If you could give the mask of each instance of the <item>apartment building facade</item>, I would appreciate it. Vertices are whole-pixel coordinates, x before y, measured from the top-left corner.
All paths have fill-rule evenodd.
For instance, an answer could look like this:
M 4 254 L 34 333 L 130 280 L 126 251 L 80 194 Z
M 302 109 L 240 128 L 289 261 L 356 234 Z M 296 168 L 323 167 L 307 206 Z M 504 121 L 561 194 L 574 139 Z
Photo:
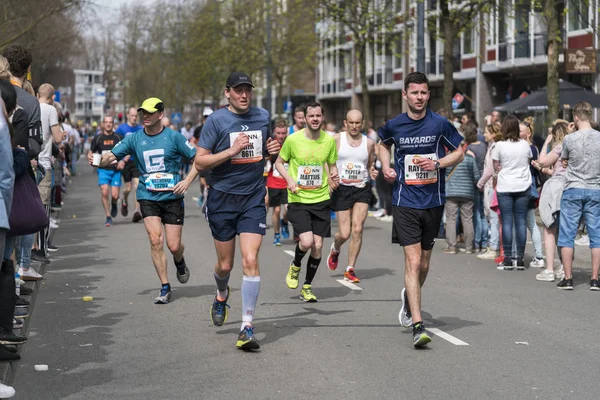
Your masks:
M 484 31 L 480 36 L 477 27 L 464 31 L 454 43 L 452 59 L 453 66 L 454 92 L 463 94 L 465 99 L 454 113 L 475 110 L 477 58 L 481 59 L 481 92 L 480 106 L 483 113 L 489 113 L 493 107 L 527 94 L 546 85 L 547 61 L 547 28 L 543 10 L 533 1 L 499 0 L 488 15 L 482 15 Z M 416 6 L 414 2 L 407 5 L 404 0 L 394 1 L 398 21 L 393 30 L 399 33 L 391 43 L 383 43 L 368 50 L 367 73 L 374 126 L 380 126 L 386 117 L 395 116 L 403 110 L 401 92 L 406 68 L 413 72 L 416 68 Z M 346 112 L 361 94 L 352 36 L 339 26 L 325 24 L 319 28 L 319 60 L 317 78 L 317 99 L 325 106 L 326 118 L 339 126 Z M 596 70 L 572 73 L 565 71 L 565 53 L 581 49 L 597 49 L 597 0 L 566 0 L 562 2 L 566 12 L 561 16 L 562 48 L 559 58 L 561 78 L 590 89 L 598 89 Z M 431 95 L 430 106 L 434 111 L 442 107 L 443 66 L 443 43 L 425 26 L 425 70 L 431 82 Z M 426 19 L 435 21 L 436 29 L 440 29 L 439 0 L 425 0 Z M 485 44 L 479 46 L 479 40 L 484 40 Z
M 72 119 L 86 123 L 98 122 L 104 117 L 104 108 L 106 101 L 106 90 L 103 79 L 104 71 L 96 70 L 88 70 L 74 69 L 73 72 L 75 76 L 74 93 L 75 93 L 74 100 L 75 107 L 72 113 Z

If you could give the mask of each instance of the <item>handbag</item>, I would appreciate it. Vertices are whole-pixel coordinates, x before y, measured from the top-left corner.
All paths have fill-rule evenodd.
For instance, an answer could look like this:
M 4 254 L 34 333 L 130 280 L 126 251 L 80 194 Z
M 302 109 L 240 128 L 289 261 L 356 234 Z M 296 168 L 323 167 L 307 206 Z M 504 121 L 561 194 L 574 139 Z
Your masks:
M 497 193 L 496 189 L 494 189 L 492 197 L 490 204 L 490 209 L 495 212 L 498 213 L 499 211 L 499 205 L 498 200 Z
M 45 208 L 42 202 L 38 188 L 29 173 L 25 173 L 22 177 L 16 180 L 14 186 L 12 207 L 9 219 L 10 228 L 9 233 L 12 236 L 20 236 L 27 235 L 39 232 L 49 225 L 49 218 Z

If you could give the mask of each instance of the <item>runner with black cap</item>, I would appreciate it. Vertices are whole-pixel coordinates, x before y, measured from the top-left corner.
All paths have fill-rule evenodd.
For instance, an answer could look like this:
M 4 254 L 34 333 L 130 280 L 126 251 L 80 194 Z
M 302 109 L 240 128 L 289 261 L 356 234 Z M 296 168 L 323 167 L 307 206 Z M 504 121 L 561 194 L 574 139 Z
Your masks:
M 184 194 L 197 175 L 195 168 L 184 180 L 178 173 L 181 157 L 191 160 L 195 157 L 196 150 L 181 134 L 161 125 L 161 120 L 164 115 L 164 104 L 159 98 L 147 98 L 138 110 L 143 116 L 143 129 L 125 137 L 109 152 L 104 154 L 98 166 L 102 168 L 129 155 L 134 155 L 137 167 L 141 173 L 137 194 L 140 209 L 150 241 L 152 259 L 161 284 L 159 295 L 154 300 L 155 304 L 168 304 L 171 298 L 171 290 L 167 273 L 167 261 L 164 249 L 165 238 L 169 249 L 173 256 L 179 282 L 186 283 L 190 274 L 183 257 L 184 247 L 181 238 L 184 221 Z M 91 165 L 93 160 L 90 154 L 89 159 Z
M 254 350 L 261 347 L 254 336 L 253 318 L 260 287 L 260 276 L 258 255 L 266 229 L 265 185 L 263 175 L 266 155 L 278 153 L 280 145 L 269 136 L 270 117 L 265 109 L 250 106 L 254 86 L 249 76 L 242 72 L 234 72 L 227 79 L 224 93 L 229 101 L 229 106 L 216 111 L 210 115 L 204 124 L 198 145 L 195 168 L 201 170 L 211 169 L 209 190 L 205 201 L 207 218 L 214 240 L 217 255 L 214 276 L 218 288 L 210 312 L 211 320 L 215 326 L 223 326 L 228 316 L 229 280 L 234 261 L 236 236 L 239 235 L 243 274 L 241 289 L 242 303 L 242 323 L 236 346 L 243 350 Z

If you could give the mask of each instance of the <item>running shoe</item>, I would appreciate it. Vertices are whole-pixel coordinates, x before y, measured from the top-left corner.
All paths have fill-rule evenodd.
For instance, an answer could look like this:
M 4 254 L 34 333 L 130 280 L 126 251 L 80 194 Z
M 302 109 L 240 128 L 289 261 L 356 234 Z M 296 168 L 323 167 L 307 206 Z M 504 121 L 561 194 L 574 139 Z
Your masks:
M 317 302 L 317 298 L 312 291 L 312 286 L 309 284 L 304 284 L 302 287 L 300 294 L 300 299 L 301 299 L 306 302 Z
M 230 289 L 228 285 L 227 290 L 227 298 L 223 301 L 218 301 L 216 294 L 210 312 L 211 322 L 212 320 L 213 325 L 218 326 L 222 326 L 226 322 L 228 315 L 228 310 L 229 306 L 227 302 L 230 293 Z
M 20 288 L 20 295 L 32 295 L 34 290 L 26 286 L 21 285 Z
M 430 343 L 432 339 L 427 333 L 424 326 L 422 322 L 413 325 L 413 346 L 417 348 L 423 347 Z
M 47 246 L 47 250 L 50 252 L 55 252 L 59 250 L 59 248 L 58 247 L 51 244 L 48 244 Z
M 15 308 L 14 311 L 13 317 L 17 319 L 22 319 L 27 318 L 31 315 L 30 314 L 27 309 L 28 308 Z
M 344 280 L 354 283 L 358 283 L 360 282 L 359 278 L 355 275 L 355 272 L 353 268 L 350 269 L 345 271 L 344 274 Z
M 24 321 L 21 319 L 17 319 L 13 318 L 13 330 L 15 329 L 19 329 L 23 328 L 24 324 Z
M 132 222 L 136 223 L 140 221 L 142 218 L 142 216 L 140 212 L 136 210 L 133 215 L 132 220 Z
M 59 226 L 56 221 L 52 218 L 50 218 L 49 223 L 49 228 L 52 229 L 58 229 L 59 227 Z
M 179 267 L 178 268 L 174 258 L 174 261 L 176 265 L 176 271 L 177 269 L 176 275 L 179 282 L 183 284 L 187 283 L 189 279 L 190 275 L 190 273 L 183 257 L 182 260 L 183 266 Z
M 529 264 L 531 268 L 543 268 L 545 267 L 545 263 L 544 259 L 540 258 L 534 258 Z
M 288 223 L 285 223 L 283 219 L 280 220 L 281 230 L 281 235 L 284 240 L 290 239 L 289 238 L 289 230 Z
M 406 288 L 403 288 L 401 294 L 401 309 L 399 313 L 399 319 L 401 326 L 405 328 L 409 328 L 412 324 L 412 318 L 408 301 L 406 293 Z
M 23 281 L 39 281 L 43 279 L 43 276 L 36 271 L 33 267 L 25 268 L 20 267 L 18 270 L 18 273 Z
M 30 302 L 26 300 L 21 297 L 17 297 L 17 299 L 15 305 L 16 308 L 27 308 L 30 304 Z
M 498 252 L 489 248 L 488 248 L 486 252 L 481 254 L 477 255 L 478 258 L 484 260 L 491 260 L 495 259 L 498 255 Z
M 290 265 L 288 273 L 286 277 L 286 283 L 289 289 L 296 289 L 298 286 L 299 274 L 301 270 L 301 267 L 297 267 L 293 264 L 293 260 Z
M 122 200 L 121 208 L 121 212 L 122 216 L 126 217 L 128 214 L 128 204 L 123 201 Z
M 245 351 L 256 350 L 260 349 L 260 344 L 254 336 L 253 333 L 254 327 L 249 326 L 245 326 L 243 330 L 240 331 L 236 345 L 237 348 Z
M 112 225 L 112 219 L 111 217 L 107 217 L 105 223 L 105 227 L 111 227 Z
M 575 240 L 574 243 L 579 246 L 589 246 L 590 244 L 589 236 L 585 234 L 581 236 L 580 239 Z
M 599 280 L 597 279 L 592 279 L 590 282 L 590 291 L 600 291 L 600 287 Z
M 280 246 L 282 245 L 281 242 L 280 234 L 276 234 L 274 235 L 273 246 Z
M 558 288 L 564 290 L 572 290 L 574 289 L 573 282 L 572 278 L 569 279 L 563 278 L 557 285 Z
M 520 259 L 516 261 L 516 269 L 519 271 L 524 271 L 525 269 L 525 264 L 523 259 Z
M 539 281 L 554 282 L 556 278 L 555 273 L 544 268 L 544 270 L 537 274 L 535 278 Z
M 333 242 L 330 248 L 330 252 L 327 258 L 327 264 L 329 269 L 333 271 L 337 269 L 338 265 L 339 251 L 336 251 L 334 247 L 334 243 Z
M 562 264 L 561 264 L 557 270 L 555 270 L 555 275 L 557 279 L 561 280 L 565 277 L 564 268 Z
M 112 202 L 111 209 L 111 217 L 115 218 L 118 214 L 117 202 Z
M 446 254 L 457 254 L 457 251 L 455 247 L 447 246 L 449 247 L 444 248 L 443 252 Z
M 15 389 L 13 387 L 0 383 L 0 398 L 5 399 L 13 397 L 16 393 Z
M 504 257 L 504 261 L 497 266 L 497 269 L 502 270 L 513 270 L 515 267 L 513 260 L 505 258 Z
M 166 286 L 164 286 L 160 289 L 159 296 L 155 297 L 154 304 L 168 304 L 170 301 L 172 292 L 171 291 L 170 287 Z

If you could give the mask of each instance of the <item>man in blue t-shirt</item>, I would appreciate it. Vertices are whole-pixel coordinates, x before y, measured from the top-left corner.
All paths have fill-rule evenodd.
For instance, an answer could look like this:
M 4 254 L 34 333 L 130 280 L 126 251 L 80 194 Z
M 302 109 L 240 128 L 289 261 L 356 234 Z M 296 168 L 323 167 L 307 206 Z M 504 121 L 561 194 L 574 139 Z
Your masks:
M 242 255 L 243 279 L 241 288 L 242 302 L 242 324 L 236 347 L 245 350 L 254 350 L 260 347 L 258 341 L 254 338 L 252 321 L 260 287 L 260 277 L 258 261 L 258 254 L 266 228 L 265 186 L 263 176 L 265 155 L 279 153 L 280 144 L 269 137 L 270 116 L 266 110 L 251 106 L 253 84 L 249 76 L 241 72 L 234 72 L 228 77 L 224 93 L 229 101 L 229 106 L 214 112 L 206 120 L 199 140 L 194 170 L 210 170 L 210 186 L 206 202 L 206 215 L 215 243 L 218 258 L 214 275 L 217 287 L 217 292 L 210 311 L 211 319 L 215 326 L 222 326 L 228 317 L 227 302 L 229 295 L 228 283 L 234 260 L 236 235 L 240 235 L 240 247 Z
M 109 152 L 103 155 L 99 166 L 103 167 L 117 160 L 122 160 L 128 155 L 135 156 L 137 167 L 141 173 L 139 184 L 137 188 L 137 198 L 140 204 L 140 209 L 151 245 L 151 255 L 158 276 L 161 282 L 159 296 L 154 299 L 155 304 L 167 304 L 171 298 L 171 289 L 168 278 L 166 258 L 163 247 L 165 236 L 169 250 L 173 255 L 179 283 L 187 283 L 190 274 L 183 257 L 184 247 L 181 238 L 184 221 L 184 193 L 197 175 L 197 170 L 193 171 L 183 180 L 178 173 L 181 157 L 191 160 L 196 156 L 196 150 L 181 134 L 161 125 L 160 121 L 164 114 L 164 104 L 159 98 L 148 98 L 137 111 L 142 112 L 144 128 L 128 136 L 121 141 Z M 91 164 L 92 158 L 88 157 Z
M 122 173 L 124 184 L 123 197 L 121 205 L 121 212 L 123 216 L 128 216 L 128 198 L 133 186 L 133 188 L 137 189 L 139 181 L 140 173 L 136 165 L 134 155 L 129 155 L 124 158 L 125 164 Z M 127 123 L 122 124 L 116 129 L 116 133 L 120 135 L 124 138 L 143 128 L 137 123 L 138 115 L 138 110 L 134 107 L 130 107 L 127 114 Z M 136 193 L 135 190 L 133 196 L 135 209 L 132 220 L 134 222 L 139 222 L 142 218 L 139 208 L 139 204 L 137 201 Z
M 387 122 L 378 132 L 381 141 L 379 149 L 383 175 L 388 182 L 393 182 L 393 219 L 392 242 L 403 246 L 405 255 L 405 287 L 402 291 L 402 304 L 399 316 L 402 327 L 413 327 L 413 345 L 418 348 L 432 341 L 425 330 L 421 314 L 421 288 L 427 276 L 432 251 L 442 218 L 445 200 L 445 168 L 461 163 L 464 155 L 460 144 L 464 139 L 447 120 L 427 109 L 427 104 L 430 96 L 428 79 L 422 72 L 409 73 L 404 82 L 403 96 L 408 105 L 408 111 Z M 395 168 L 390 168 L 390 153 L 394 145 Z

